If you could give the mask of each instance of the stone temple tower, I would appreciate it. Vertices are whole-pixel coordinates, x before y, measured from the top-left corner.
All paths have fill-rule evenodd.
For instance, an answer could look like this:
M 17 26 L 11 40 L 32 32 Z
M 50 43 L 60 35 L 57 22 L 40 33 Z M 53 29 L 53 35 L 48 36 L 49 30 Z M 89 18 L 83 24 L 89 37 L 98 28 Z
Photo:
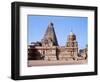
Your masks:
M 69 33 L 71 34 L 69 34 L 66 46 L 67 47 L 67 51 L 70 52 L 71 56 L 72 56 L 73 60 L 77 60 L 78 52 L 78 43 L 76 39 L 76 35 L 72 32 Z
M 51 21 L 48 25 L 48 27 L 42 40 L 42 46 L 58 46 L 58 43 L 57 38 L 55 32 L 54 27 L 52 22 Z
M 48 25 L 47 29 L 42 40 L 41 39 L 42 46 L 43 48 L 42 53 L 44 56 L 44 60 L 49 60 L 49 61 L 53 60 L 57 60 L 56 51 L 56 46 L 58 46 L 58 43 L 57 38 L 55 32 L 54 27 L 52 22 L 51 21 Z

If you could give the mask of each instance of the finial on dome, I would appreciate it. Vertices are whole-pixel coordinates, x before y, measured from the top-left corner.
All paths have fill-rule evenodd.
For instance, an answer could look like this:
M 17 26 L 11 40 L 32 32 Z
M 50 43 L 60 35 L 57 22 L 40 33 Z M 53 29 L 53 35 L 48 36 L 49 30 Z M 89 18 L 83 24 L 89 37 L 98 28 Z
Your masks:
M 71 27 L 70 35 L 74 35 L 74 34 L 72 30 L 72 29 Z
M 53 26 L 53 24 L 50 20 L 49 25 L 49 26 Z
M 74 33 L 72 32 L 70 32 L 70 35 L 74 35 Z

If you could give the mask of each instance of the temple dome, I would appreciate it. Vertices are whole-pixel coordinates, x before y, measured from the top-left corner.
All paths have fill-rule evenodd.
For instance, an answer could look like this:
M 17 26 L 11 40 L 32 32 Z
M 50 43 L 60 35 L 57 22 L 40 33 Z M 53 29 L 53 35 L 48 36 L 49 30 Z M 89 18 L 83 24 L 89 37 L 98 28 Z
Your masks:
M 70 32 L 70 36 L 73 35 L 75 34 L 72 32 Z
M 68 40 L 71 41 L 75 41 L 76 39 L 76 35 L 72 32 L 71 31 L 68 37 Z

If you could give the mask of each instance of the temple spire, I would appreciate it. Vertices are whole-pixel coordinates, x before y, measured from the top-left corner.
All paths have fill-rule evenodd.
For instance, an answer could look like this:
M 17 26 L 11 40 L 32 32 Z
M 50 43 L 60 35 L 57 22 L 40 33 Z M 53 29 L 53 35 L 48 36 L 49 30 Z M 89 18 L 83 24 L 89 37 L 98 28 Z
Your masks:
M 53 45 L 58 46 L 58 43 L 57 38 L 55 32 L 54 27 L 52 22 L 51 21 L 48 25 L 47 29 L 44 36 L 42 40 L 45 41 L 51 40 L 53 44 Z

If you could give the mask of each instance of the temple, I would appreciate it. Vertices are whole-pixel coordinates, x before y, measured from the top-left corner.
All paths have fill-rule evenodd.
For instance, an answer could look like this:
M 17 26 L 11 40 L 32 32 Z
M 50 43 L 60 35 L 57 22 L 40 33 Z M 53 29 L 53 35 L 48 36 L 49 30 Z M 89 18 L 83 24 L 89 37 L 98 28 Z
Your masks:
M 52 22 L 51 21 L 48 25 L 48 26 L 43 38 L 42 38 L 40 42 L 33 42 L 29 45 L 28 50 L 28 60 L 39 60 L 54 61 L 66 61 L 66 62 L 70 61 L 74 61 L 87 60 L 87 51 L 88 53 L 87 47 L 83 49 L 78 49 L 78 44 L 77 40 L 76 35 L 72 32 L 69 33 L 68 38 L 66 35 L 67 42 L 66 40 L 65 46 L 59 46 L 56 35 L 54 28 L 54 26 Z

